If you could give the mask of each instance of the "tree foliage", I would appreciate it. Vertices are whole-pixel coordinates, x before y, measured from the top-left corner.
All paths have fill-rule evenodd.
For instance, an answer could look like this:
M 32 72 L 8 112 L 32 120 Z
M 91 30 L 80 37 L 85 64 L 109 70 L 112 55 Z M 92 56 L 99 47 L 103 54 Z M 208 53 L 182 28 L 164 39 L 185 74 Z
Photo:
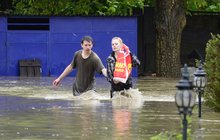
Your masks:
M 13 3 L 15 7 L 14 15 L 48 15 L 46 16 L 52 15 L 61 15 L 65 16 L 76 15 L 85 15 L 83 16 L 89 15 L 91 16 L 96 15 L 100 15 L 104 16 L 115 15 L 127 16 L 133 14 L 133 9 L 136 8 L 143 8 L 144 5 L 143 0 L 92 0 L 94 1 L 88 0 L 37 0 L 14 0 Z
M 187 9 L 187 10 L 192 11 L 197 11 L 212 12 L 220 12 L 220 0 L 188 0 L 186 1 Z
M 91 16 L 96 15 L 94 16 L 100 15 L 104 16 L 115 15 L 128 16 L 133 15 L 133 12 L 134 8 L 138 8 L 142 9 L 145 6 L 154 6 L 156 1 L 157 0 L 92 0 L 94 1 L 88 0 L 13 0 L 13 14 L 16 15 L 47 15 L 45 16 L 56 15 L 68 16 L 75 15 L 89 15 Z M 220 10 L 220 0 L 185 0 L 186 5 L 186 9 L 190 11 L 198 11 L 219 12 Z

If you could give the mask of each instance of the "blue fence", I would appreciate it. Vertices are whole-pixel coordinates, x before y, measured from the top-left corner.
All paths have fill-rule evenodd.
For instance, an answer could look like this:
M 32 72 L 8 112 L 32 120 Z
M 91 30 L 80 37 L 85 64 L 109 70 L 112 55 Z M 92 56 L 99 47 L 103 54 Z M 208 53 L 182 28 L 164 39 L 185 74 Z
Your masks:
M 80 43 L 81 39 L 84 35 L 88 35 L 92 36 L 95 42 L 93 49 L 100 57 L 105 66 L 106 64 L 106 59 L 111 52 L 111 38 L 115 36 L 119 36 L 123 39 L 124 43 L 128 45 L 133 53 L 137 55 L 137 17 L 47 17 L 42 18 L 48 19 L 48 23 L 44 23 L 36 22 L 38 17 L 31 17 L 36 23 L 29 22 L 26 16 L 25 26 L 23 28 L 23 23 L 18 19 L 22 17 L 14 17 L 10 21 L 8 17 L 0 17 L 0 66 L 0 76 L 19 76 L 19 60 L 27 60 L 31 59 L 40 60 L 42 67 L 42 76 L 56 76 L 60 74 L 64 69 L 71 61 L 75 51 L 81 49 Z M 133 71 L 133 76 L 137 76 L 137 67 Z M 75 76 L 75 70 L 69 75 Z M 16 24 L 13 20 L 17 20 Z M 30 26 L 33 30 L 29 30 Z

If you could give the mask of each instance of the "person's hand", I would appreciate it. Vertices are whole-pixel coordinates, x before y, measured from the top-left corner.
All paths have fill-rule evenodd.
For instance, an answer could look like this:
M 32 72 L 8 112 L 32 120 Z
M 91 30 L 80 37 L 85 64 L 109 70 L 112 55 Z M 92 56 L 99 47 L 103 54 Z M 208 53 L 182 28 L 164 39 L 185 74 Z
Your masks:
M 60 85 L 60 79 L 58 77 L 57 79 L 53 81 L 53 86 L 56 87 Z

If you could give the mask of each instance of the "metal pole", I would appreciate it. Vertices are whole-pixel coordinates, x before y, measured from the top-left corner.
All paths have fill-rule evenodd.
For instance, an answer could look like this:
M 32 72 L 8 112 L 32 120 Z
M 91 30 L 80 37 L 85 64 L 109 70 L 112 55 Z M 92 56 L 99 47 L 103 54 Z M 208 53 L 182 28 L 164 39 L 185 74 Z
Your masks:
M 182 122 L 183 124 L 183 140 L 187 140 L 187 122 L 186 115 L 187 115 L 184 111 L 183 115 L 184 113 L 184 117 Z
M 201 118 L 201 94 L 202 94 L 200 90 L 198 91 L 199 95 L 198 93 L 199 98 L 198 96 L 199 100 L 199 108 L 198 117 Z

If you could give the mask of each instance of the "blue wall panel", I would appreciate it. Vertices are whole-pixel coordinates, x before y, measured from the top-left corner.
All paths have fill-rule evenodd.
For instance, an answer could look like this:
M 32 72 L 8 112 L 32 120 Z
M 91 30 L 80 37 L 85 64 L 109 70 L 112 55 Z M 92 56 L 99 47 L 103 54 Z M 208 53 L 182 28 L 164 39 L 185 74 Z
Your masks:
M 79 43 L 81 38 L 79 38 L 76 34 L 72 33 L 52 33 L 51 36 L 51 40 L 49 40 L 53 43 L 58 43 L 56 44 L 65 43 L 63 44 L 68 43 Z
M 50 28 L 51 32 L 57 32 L 61 33 L 59 32 L 66 33 L 81 33 L 90 32 L 92 31 L 92 27 L 90 19 L 92 18 L 84 17 L 51 17 L 50 20 Z
M 50 61 L 50 72 L 49 72 L 52 76 L 55 75 L 61 74 L 64 69 L 71 61 L 73 57 L 74 52 L 80 49 L 79 43 L 61 43 L 57 44 L 52 44 L 50 55 L 51 60 Z M 72 75 L 75 75 L 75 71 L 73 71 Z
M 129 31 L 136 30 L 137 26 L 137 23 L 136 18 L 132 17 L 96 17 L 98 18 L 93 18 L 92 23 L 92 28 L 93 32 L 97 32 L 102 31 L 104 32 L 109 31 Z
M 40 60 L 42 65 L 42 74 L 45 75 L 47 74 L 47 55 L 48 37 L 48 33 L 46 32 L 39 32 L 29 31 L 23 32 L 25 31 L 9 31 L 7 34 L 7 40 L 8 44 L 7 49 L 7 72 L 11 75 L 19 75 L 19 66 L 18 64 L 19 60 L 24 59 L 28 60 L 33 59 Z
M 0 75 L 5 75 L 6 73 L 6 51 L 7 53 L 6 48 L 6 44 L 7 46 L 6 39 L 6 26 L 7 28 L 6 22 L 6 18 L 4 17 L 0 17 Z
M 0 17 L 0 31 L 2 32 L 6 32 L 7 26 L 7 18 L 5 17 Z
M 24 44 L 20 43 L 18 44 L 9 44 L 8 49 L 8 59 L 7 57 L 8 63 L 8 67 L 7 65 L 8 70 L 7 70 L 10 75 L 19 75 L 19 69 L 18 60 L 24 59 L 28 60 L 33 59 L 40 60 L 42 65 L 42 69 L 43 75 L 46 75 L 47 72 L 44 70 L 47 70 L 47 56 L 46 54 L 47 44 Z
M 48 41 L 48 33 L 44 33 L 43 31 L 39 32 L 33 31 L 27 32 L 29 31 L 23 32 L 25 31 L 8 31 L 7 34 L 7 42 L 10 43 L 34 43 L 32 44 L 47 43 Z
M 37 31 L 31 30 L 27 31 L 21 30 L 18 31 L 14 30 L 7 30 L 7 18 L 1 17 L 0 24 L 0 52 L 1 50 L 0 61 L 1 66 L 0 69 L 0 75 L 7 75 L 16 76 L 19 74 L 19 70 L 18 61 L 21 59 L 37 59 L 41 61 L 42 65 L 42 75 L 45 76 L 51 75 L 52 76 L 57 76 L 62 73 L 66 66 L 71 62 L 74 52 L 81 49 L 81 38 L 85 35 L 89 35 L 93 37 L 95 43 L 93 50 L 98 54 L 105 65 L 106 65 L 106 59 L 112 50 L 111 45 L 111 41 L 112 37 L 117 36 L 121 37 L 124 41 L 124 43 L 128 45 L 133 53 L 137 55 L 137 21 L 136 17 L 50 17 L 50 31 Z M 134 69 L 133 74 L 135 76 L 137 76 L 137 69 Z M 71 75 L 75 75 L 76 71 L 72 71 Z

